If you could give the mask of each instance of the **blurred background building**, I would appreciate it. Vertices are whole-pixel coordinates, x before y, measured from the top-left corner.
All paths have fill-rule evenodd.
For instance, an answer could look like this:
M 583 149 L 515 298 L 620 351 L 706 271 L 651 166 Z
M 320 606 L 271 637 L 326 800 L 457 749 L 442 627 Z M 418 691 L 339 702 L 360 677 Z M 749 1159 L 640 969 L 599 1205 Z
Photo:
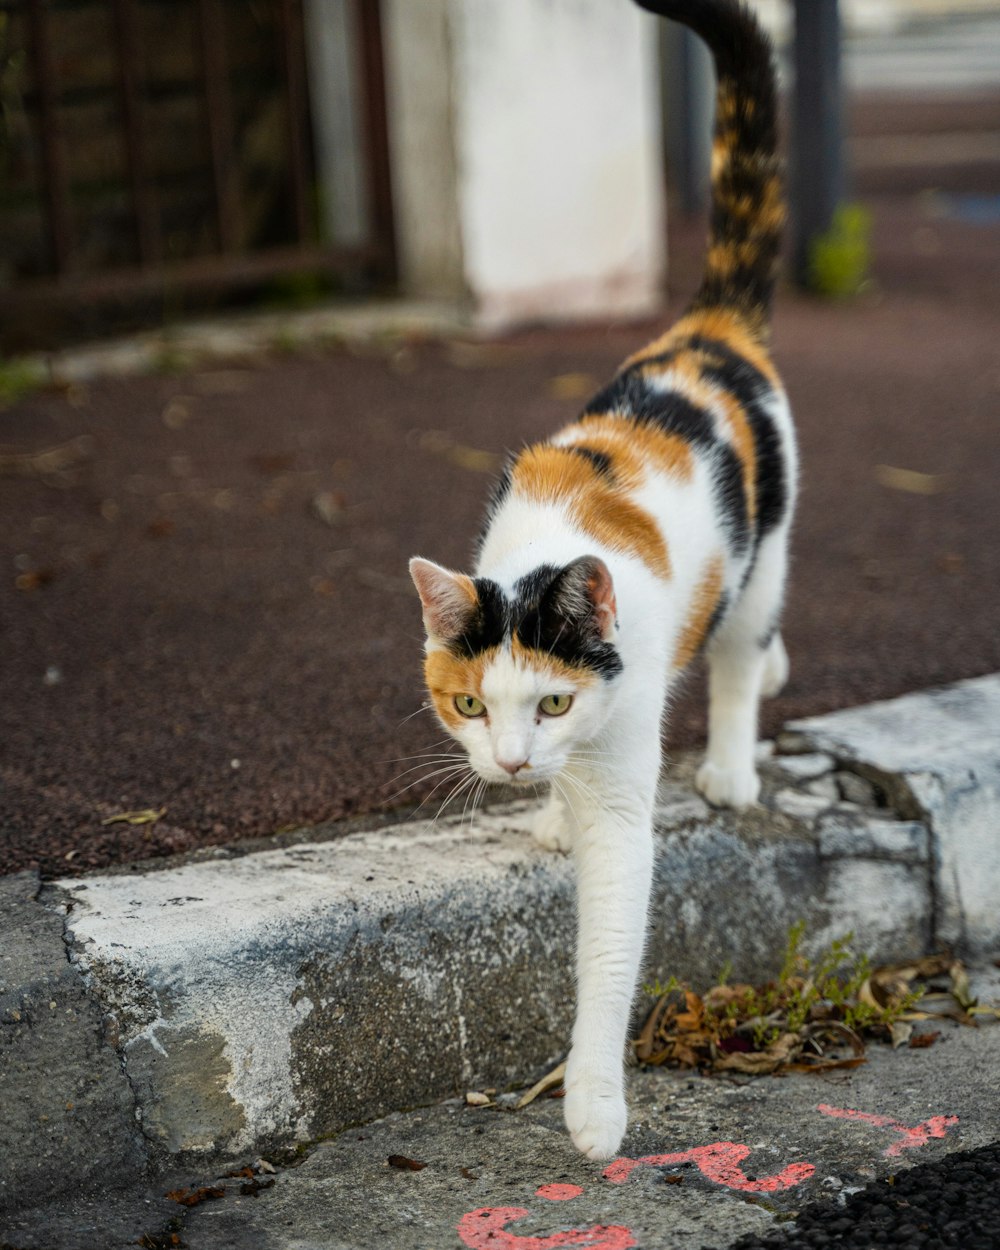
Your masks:
M 693 212 L 703 203 L 712 90 L 707 62 L 681 35 L 622 0 L 0 0 L 0 346 L 7 352 L 55 345 L 130 325 L 162 323 L 193 309 L 252 297 L 294 302 L 322 296 L 393 292 L 463 301 L 487 327 L 552 318 L 643 315 L 659 303 L 665 273 L 667 200 Z M 920 101 L 952 89 L 986 93 L 972 140 L 926 123 L 926 111 L 847 161 L 846 190 L 854 163 L 921 163 L 924 139 L 944 159 L 997 164 L 1000 4 L 997 0 L 839 0 L 846 47 L 844 80 L 853 95 L 894 91 Z M 782 51 L 783 81 L 792 86 L 794 29 L 792 0 L 756 0 Z

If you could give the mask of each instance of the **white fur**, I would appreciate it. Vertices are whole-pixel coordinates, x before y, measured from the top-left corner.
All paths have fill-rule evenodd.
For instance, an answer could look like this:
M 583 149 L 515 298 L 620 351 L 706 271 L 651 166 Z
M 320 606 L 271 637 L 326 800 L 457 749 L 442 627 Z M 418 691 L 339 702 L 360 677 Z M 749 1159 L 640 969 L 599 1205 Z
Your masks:
M 511 591 L 516 581 L 543 563 L 562 567 L 583 555 L 597 555 L 613 576 L 619 625 L 614 638 L 624 669 L 616 679 L 575 683 L 552 671 L 521 665 L 507 651 L 486 669 L 481 695 L 490 715 L 464 723 L 456 733 L 477 773 L 491 781 L 512 781 L 505 765 L 518 764 L 514 784 L 551 782 L 551 795 L 537 818 L 535 837 L 544 848 L 574 853 L 578 887 L 577 1010 L 566 1074 L 565 1119 L 575 1145 L 591 1159 L 606 1159 L 618 1150 L 627 1123 L 623 1063 L 632 1000 L 642 957 L 652 869 L 652 815 L 660 765 L 661 722 L 675 672 L 672 661 L 695 591 L 714 557 L 725 555 L 724 586 L 734 604 L 710 646 L 710 740 L 697 785 L 711 802 L 741 807 L 755 802 L 759 787 L 754 764 L 757 706 L 761 692 L 774 693 L 787 673 L 787 656 L 776 632 L 765 650 L 762 641 L 777 622 L 783 591 L 788 522 L 764 540 L 743 592 L 749 556 L 731 557 L 716 509 L 707 454 L 698 452 L 690 481 L 651 472 L 635 499 L 655 517 L 667 544 L 673 575 L 663 581 L 636 557 L 600 545 L 574 525 L 563 508 L 508 495 L 490 524 L 476 572 Z M 794 484 L 795 456 L 788 402 L 778 393 L 771 408 L 785 447 L 790 482 Z M 540 716 L 539 700 L 552 693 L 573 695 L 574 702 L 565 716 Z

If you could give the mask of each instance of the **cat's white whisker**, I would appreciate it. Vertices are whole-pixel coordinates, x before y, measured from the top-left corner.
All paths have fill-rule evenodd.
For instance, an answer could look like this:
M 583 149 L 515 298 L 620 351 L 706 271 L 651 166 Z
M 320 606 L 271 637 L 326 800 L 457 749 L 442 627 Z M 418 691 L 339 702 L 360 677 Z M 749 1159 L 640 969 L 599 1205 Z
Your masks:
M 425 703 L 399 721 L 397 728 L 400 728 L 409 721 L 424 712 L 433 712 L 433 705 L 429 703 Z
M 420 762 L 394 775 L 386 784 L 390 784 L 411 773 L 431 765 L 464 760 L 464 756 L 457 753 L 444 753 L 439 755 L 423 757 Z
M 467 788 L 474 784 L 477 779 L 477 774 L 471 772 L 455 786 L 441 803 L 434 818 L 434 824 L 438 821 L 447 805 L 462 794 Z
M 453 766 L 440 768 L 416 778 L 386 798 L 385 803 L 391 802 L 419 786 L 428 782 L 437 776 L 442 778 L 421 803 L 417 810 L 439 789 L 441 785 L 446 783 L 449 777 L 465 770 L 465 764 L 458 764 Z

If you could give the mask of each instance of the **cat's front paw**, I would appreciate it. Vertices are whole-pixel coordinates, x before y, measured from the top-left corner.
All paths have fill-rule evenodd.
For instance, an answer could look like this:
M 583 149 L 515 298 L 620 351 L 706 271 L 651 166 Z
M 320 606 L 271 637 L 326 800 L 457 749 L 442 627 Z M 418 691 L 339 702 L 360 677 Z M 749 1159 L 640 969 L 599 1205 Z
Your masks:
M 579 1151 L 592 1160 L 599 1161 L 611 1158 L 617 1154 L 627 1126 L 627 1111 L 623 1092 L 618 1082 L 603 1080 L 584 1073 L 574 1077 L 567 1077 L 565 1084 L 564 1119 L 572 1140 Z
M 544 849 L 555 852 L 567 853 L 571 848 L 571 839 L 564 812 L 561 805 L 550 801 L 535 815 L 532 831 L 535 842 Z
M 696 788 L 714 806 L 742 809 L 756 804 L 760 790 L 760 780 L 753 765 L 736 768 L 723 768 L 706 760 L 699 769 L 696 776 Z

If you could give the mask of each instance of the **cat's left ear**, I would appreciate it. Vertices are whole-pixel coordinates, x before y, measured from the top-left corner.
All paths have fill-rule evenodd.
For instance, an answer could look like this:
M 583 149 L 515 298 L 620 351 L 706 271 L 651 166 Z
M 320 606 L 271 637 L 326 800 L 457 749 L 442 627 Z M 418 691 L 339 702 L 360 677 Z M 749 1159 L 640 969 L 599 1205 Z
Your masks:
M 584 556 L 567 565 L 560 573 L 550 588 L 548 595 L 551 607 L 562 616 L 577 620 L 586 620 L 605 643 L 613 640 L 617 622 L 617 609 L 612 577 L 605 563 L 597 556 Z
M 409 569 L 422 603 L 424 626 L 430 639 L 447 642 L 453 641 L 464 633 L 478 603 L 478 597 L 472 579 L 465 575 L 453 572 L 426 559 L 415 557 L 410 561 Z

